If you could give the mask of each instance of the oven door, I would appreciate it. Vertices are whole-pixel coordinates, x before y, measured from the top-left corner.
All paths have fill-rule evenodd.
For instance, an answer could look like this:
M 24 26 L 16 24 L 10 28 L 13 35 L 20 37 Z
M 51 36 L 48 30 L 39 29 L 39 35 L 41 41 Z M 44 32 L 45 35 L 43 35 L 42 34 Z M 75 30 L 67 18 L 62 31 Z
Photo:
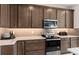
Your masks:
M 54 54 L 52 55 L 59 54 L 60 54 L 60 40 L 47 40 L 46 43 L 46 54 L 50 55 L 51 53 L 51 55 Z

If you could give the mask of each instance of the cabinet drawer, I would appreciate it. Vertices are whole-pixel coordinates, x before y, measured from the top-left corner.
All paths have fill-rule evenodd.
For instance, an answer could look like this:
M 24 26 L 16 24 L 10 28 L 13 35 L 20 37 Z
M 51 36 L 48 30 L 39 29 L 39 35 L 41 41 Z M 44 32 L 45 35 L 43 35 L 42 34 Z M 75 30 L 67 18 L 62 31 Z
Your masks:
M 35 40 L 33 41 L 26 41 L 25 44 L 25 51 L 37 50 L 41 49 L 45 49 L 45 41 L 43 40 Z
M 26 41 L 27 44 L 34 43 L 44 43 L 45 40 L 39 40 L 41 39 L 37 40 L 39 39 L 35 40 L 30 40 Z
M 45 50 L 39 50 L 35 51 L 30 51 L 25 53 L 25 55 L 45 55 Z
M 14 53 L 14 46 L 12 45 L 8 45 L 6 46 L 1 46 L 1 55 L 13 55 Z

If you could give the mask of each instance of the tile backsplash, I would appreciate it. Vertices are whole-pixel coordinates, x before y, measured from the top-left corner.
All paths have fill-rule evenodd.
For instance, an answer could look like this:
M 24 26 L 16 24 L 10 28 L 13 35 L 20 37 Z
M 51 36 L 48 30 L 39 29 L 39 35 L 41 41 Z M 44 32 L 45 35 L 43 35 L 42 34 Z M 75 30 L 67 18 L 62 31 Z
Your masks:
M 39 28 L 25 28 L 27 29 L 23 28 L 20 28 L 16 29 L 10 29 L 11 32 L 12 30 L 15 34 L 15 36 L 21 36 L 19 37 L 24 36 L 35 36 L 33 35 L 37 36 L 42 34 L 41 33 L 43 32 L 43 29 Z
M 16 37 L 29 36 L 35 36 L 33 35 L 37 36 L 42 34 L 45 30 L 41 28 L 0 28 L 0 35 L 1 37 L 1 33 L 12 31 L 13 31 Z M 61 31 L 65 31 L 69 34 L 72 35 L 76 35 L 78 30 L 76 32 L 76 29 L 66 28 L 68 29 L 64 28 L 59 28 L 57 29 L 51 29 L 51 32 L 53 32 L 57 34 L 57 33 Z M 79 33 L 79 32 L 78 31 L 78 33 Z
M 37 36 L 42 34 L 45 30 L 41 28 L 25 28 L 27 29 L 23 28 L 25 29 L 21 28 L 17 28 L 19 29 L 11 29 L 9 30 L 14 32 L 16 36 L 30 36 L 28 35 L 32 36 L 36 35 Z M 70 35 L 75 35 L 76 34 L 76 30 L 74 29 L 70 29 L 61 28 L 57 29 L 51 29 L 51 32 L 53 32 L 57 34 L 57 33 L 61 31 L 65 31 Z

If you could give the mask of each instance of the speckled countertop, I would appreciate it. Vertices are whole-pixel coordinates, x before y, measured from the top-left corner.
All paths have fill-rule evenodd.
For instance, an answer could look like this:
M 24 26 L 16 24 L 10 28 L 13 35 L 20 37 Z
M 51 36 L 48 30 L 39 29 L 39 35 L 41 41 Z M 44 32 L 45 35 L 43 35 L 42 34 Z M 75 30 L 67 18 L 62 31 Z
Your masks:
M 2 40 L 0 40 L 0 46 L 9 45 L 14 45 L 17 41 L 22 40 L 34 40 L 45 39 L 44 37 L 40 36 L 27 36 L 23 37 L 17 37 L 14 39 Z M 79 36 L 75 35 L 69 35 L 65 36 L 59 36 L 57 37 L 64 38 L 68 38 L 79 37 Z
M 0 46 L 9 45 L 14 45 L 17 41 L 22 40 L 34 40 L 45 39 L 44 37 L 40 36 L 28 36 L 24 37 L 17 37 L 14 39 L 2 40 L 0 40 Z

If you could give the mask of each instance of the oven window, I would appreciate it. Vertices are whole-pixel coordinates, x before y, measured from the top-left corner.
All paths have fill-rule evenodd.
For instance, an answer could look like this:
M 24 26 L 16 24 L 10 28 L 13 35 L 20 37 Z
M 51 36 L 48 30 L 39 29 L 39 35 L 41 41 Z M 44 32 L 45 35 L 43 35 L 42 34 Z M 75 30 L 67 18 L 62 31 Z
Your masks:
M 46 51 L 50 52 L 51 51 L 61 50 L 60 49 L 60 40 L 53 40 L 49 41 L 46 41 Z

